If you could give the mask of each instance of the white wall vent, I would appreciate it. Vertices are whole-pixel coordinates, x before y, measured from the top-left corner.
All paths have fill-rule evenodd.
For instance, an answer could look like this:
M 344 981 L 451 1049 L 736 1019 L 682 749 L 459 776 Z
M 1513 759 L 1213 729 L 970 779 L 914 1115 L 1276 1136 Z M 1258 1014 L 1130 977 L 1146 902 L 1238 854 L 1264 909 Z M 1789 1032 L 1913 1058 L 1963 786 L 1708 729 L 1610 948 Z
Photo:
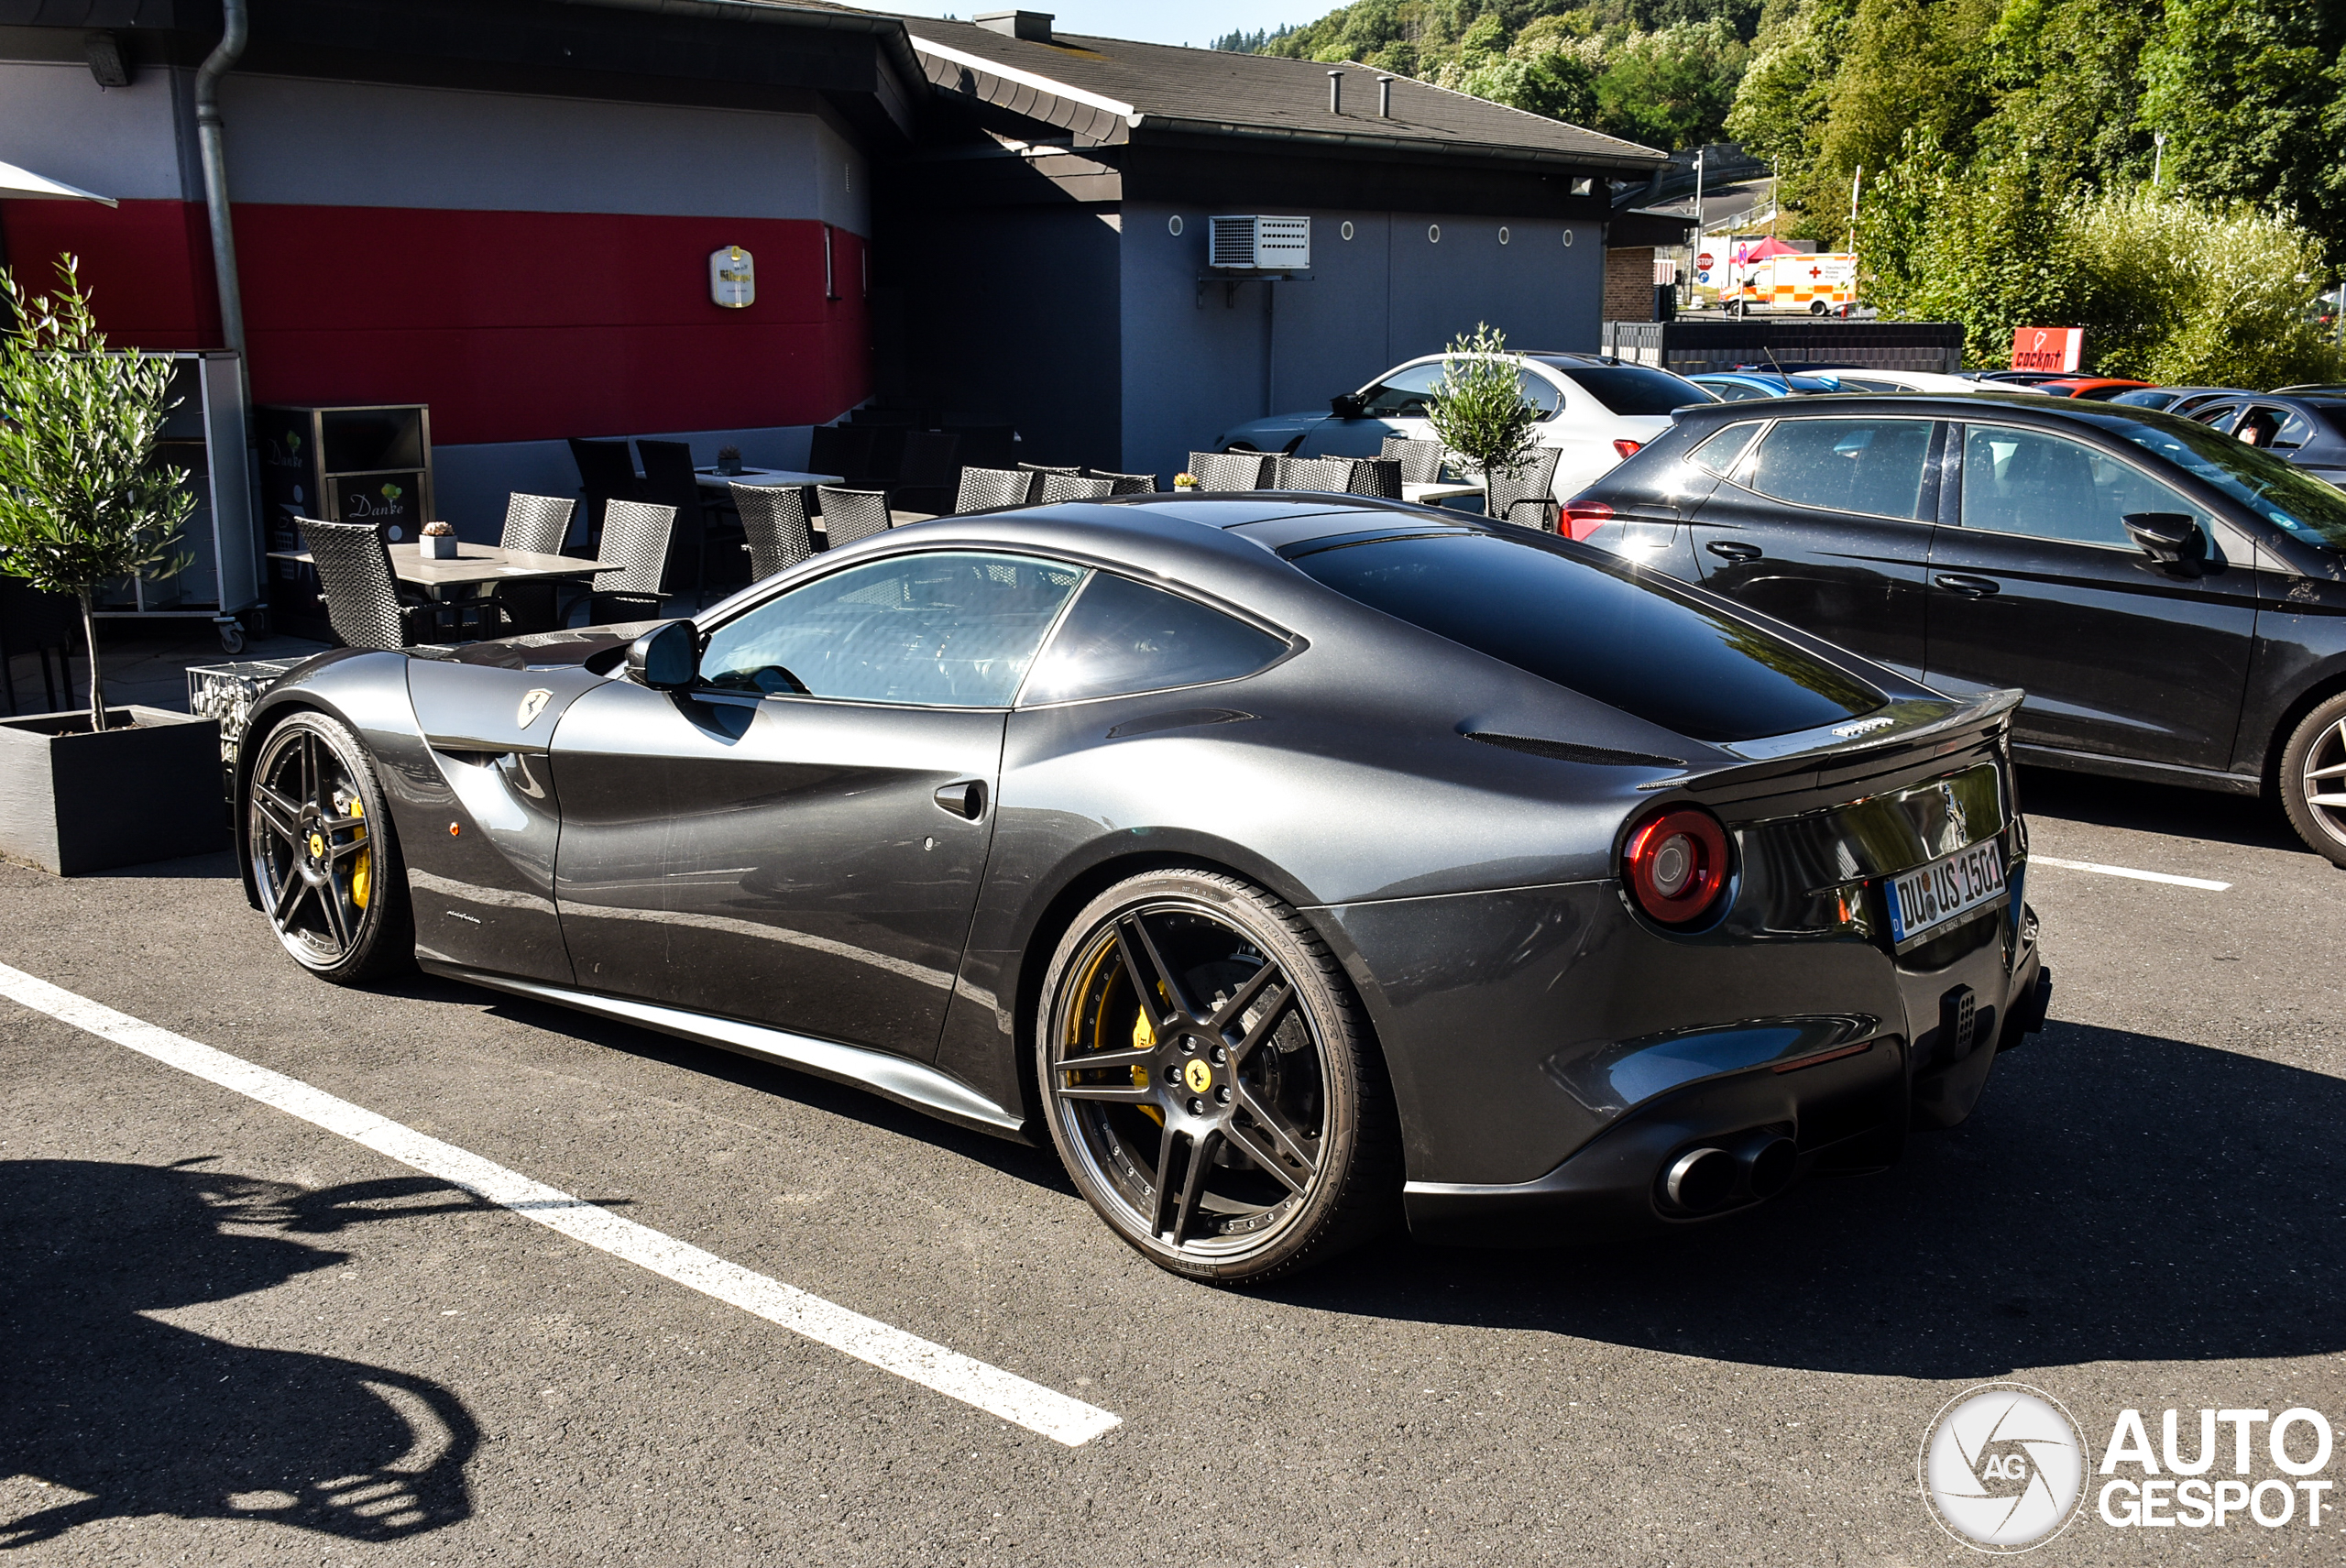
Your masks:
M 1305 270 L 1310 267 L 1310 218 L 1302 216 L 1223 215 L 1210 217 L 1209 265 L 1216 269 L 1277 270 Z

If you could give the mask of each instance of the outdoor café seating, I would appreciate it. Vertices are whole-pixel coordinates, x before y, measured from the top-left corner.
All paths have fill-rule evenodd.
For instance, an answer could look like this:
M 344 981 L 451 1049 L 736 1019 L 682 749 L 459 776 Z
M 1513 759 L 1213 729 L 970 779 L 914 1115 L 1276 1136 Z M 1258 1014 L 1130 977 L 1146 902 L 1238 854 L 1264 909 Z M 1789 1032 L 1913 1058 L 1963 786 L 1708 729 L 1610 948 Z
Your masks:
M 1155 474 L 1125 474 L 1095 469 L 1087 471 L 1091 478 L 1110 480 L 1112 484 L 1111 494 L 1118 495 L 1156 493 L 1159 489 L 1158 476 Z
M 1387 436 L 1381 444 L 1381 457 L 1399 463 L 1399 481 L 1408 484 L 1432 484 L 1441 482 L 1446 456 L 1445 451 L 1441 442 L 1399 436 Z
M 661 614 L 668 552 L 675 514 L 674 507 L 639 501 L 613 500 L 608 504 L 597 555 L 600 560 L 620 564 L 594 576 L 589 614 L 592 624 L 654 619 Z
M 1212 453 L 1190 452 L 1187 470 L 1199 480 L 1199 488 L 1210 491 L 1251 491 L 1266 488 L 1275 464 L 1275 455 L 1251 451 Z
M 962 467 L 952 510 L 959 514 L 1028 504 L 1035 477 L 1024 471 L 966 466 Z
M 741 520 L 745 537 L 742 546 L 750 554 L 751 580 L 762 581 L 806 560 L 815 550 L 804 488 L 795 486 L 734 484 L 729 488 Z
M 396 579 L 382 534 L 371 524 L 297 518 L 297 523 L 312 559 L 334 632 L 349 647 L 388 651 L 453 640 L 459 630 L 458 607 L 434 601 Z M 497 614 L 492 605 L 477 612 L 491 619 Z
M 1103 477 L 1088 477 L 1054 472 L 1042 475 L 1041 499 L 1045 503 L 1106 498 L 1113 493 L 1113 481 Z
M 1283 490 L 1341 491 L 1350 488 L 1354 477 L 1354 460 L 1347 457 L 1296 457 L 1281 455 L 1275 459 L 1269 488 Z
M 1558 508 L 1551 490 L 1561 449 L 1539 445 L 1529 458 L 1510 467 L 1493 467 L 1486 476 L 1486 512 L 1494 518 L 1555 532 L 1558 526 Z
M 825 486 L 817 488 L 820 513 L 824 522 L 828 549 L 833 549 L 889 529 L 893 524 L 887 491 L 867 490 Z
M 567 441 L 581 478 L 580 492 L 586 502 L 585 523 L 589 543 L 600 532 L 607 503 L 615 499 L 641 499 L 641 487 L 628 443 L 623 440 L 592 440 L 574 437 Z
M 687 558 L 696 596 L 704 592 L 708 581 L 711 552 L 741 543 L 741 535 L 736 524 L 713 522 L 707 513 L 689 444 L 678 441 L 638 438 L 634 444 L 642 464 L 641 499 L 675 509 L 676 521 L 669 540 L 665 581 L 680 586 L 685 579 Z
M 500 538 L 500 548 L 539 554 L 558 554 L 567 535 L 576 506 L 575 499 L 541 496 L 511 492 Z M 562 623 L 560 585 L 549 580 L 521 580 L 499 585 L 496 596 L 510 631 L 532 632 L 555 630 Z

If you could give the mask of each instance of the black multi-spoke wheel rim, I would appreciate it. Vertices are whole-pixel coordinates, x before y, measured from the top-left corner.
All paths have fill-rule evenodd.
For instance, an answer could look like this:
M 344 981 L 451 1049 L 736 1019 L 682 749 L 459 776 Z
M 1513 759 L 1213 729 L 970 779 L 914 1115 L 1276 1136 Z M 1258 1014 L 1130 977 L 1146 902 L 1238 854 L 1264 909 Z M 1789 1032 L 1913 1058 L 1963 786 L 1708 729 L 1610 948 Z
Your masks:
M 253 772 L 248 799 L 250 851 L 258 891 L 280 939 L 295 956 L 312 967 L 332 968 L 352 954 L 373 896 L 374 862 L 361 791 L 350 765 L 322 733 L 303 724 L 291 724 L 270 736 Z
M 1066 969 L 1049 1025 L 1052 1105 L 1068 1142 L 1131 1230 L 1201 1260 L 1255 1252 L 1293 1222 L 1319 1182 L 1324 1157 L 1328 1094 L 1325 1045 L 1292 977 L 1250 937 L 1221 916 L 1184 902 L 1160 900 L 1121 912 L 1097 927 Z

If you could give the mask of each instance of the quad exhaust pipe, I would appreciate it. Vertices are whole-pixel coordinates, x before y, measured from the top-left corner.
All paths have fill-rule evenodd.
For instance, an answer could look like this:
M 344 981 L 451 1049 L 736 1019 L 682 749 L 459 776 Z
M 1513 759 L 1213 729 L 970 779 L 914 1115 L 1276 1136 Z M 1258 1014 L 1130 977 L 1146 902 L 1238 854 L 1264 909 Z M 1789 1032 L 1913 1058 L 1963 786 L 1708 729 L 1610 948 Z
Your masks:
M 1793 1140 L 1779 1133 L 1760 1129 L 1721 1143 L 1699 1146 L 1681 1153 L 1664 1168 L 1661 1183 L 1661 1193 L 1669 1207 L 1687 1214 L 1709 1213 L 1740 1203 L 1767 1200 L 1783 1191 L 1797 1172 L 1798 1152 Z

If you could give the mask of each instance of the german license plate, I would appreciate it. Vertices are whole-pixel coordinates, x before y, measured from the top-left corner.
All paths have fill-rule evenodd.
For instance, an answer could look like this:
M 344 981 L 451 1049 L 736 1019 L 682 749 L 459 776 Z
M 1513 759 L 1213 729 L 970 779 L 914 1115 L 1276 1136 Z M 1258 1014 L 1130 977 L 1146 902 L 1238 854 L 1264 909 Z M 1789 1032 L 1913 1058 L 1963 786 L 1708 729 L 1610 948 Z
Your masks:
M 1993 839 L 1978 842 L 1946 857 L 1892 878 L 1889 883 L 1888 902 L 1894 942 L 1901 948 L 2001 900 L 2007 893 L 2001 844 Z

